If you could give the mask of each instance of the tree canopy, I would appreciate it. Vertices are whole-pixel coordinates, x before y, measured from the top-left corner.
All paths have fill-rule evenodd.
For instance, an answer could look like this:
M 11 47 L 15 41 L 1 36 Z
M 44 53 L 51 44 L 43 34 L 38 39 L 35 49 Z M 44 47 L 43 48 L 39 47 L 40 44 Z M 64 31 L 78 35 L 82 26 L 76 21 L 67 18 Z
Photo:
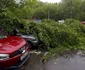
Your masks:
M 77 19 L 82 21 L 85 20 L 84 16 L 85 18 L 85 8 L 84 10 L 85 5 L 83 4 L 85 4 L 85 0 L 63 0 L 59 3 L 57 3 L 51 4 L 53 3 L 48 3 L 38 2 L 38 6 L 35 8 L 34 17 L 36 18 L 43 19 L 48 18 L 49 15 L 49 18 L 57 21 L 58 20 L 70 18 L 71 14 L 73 19 Z M 72 15 L 71 13 L 72 11 Z

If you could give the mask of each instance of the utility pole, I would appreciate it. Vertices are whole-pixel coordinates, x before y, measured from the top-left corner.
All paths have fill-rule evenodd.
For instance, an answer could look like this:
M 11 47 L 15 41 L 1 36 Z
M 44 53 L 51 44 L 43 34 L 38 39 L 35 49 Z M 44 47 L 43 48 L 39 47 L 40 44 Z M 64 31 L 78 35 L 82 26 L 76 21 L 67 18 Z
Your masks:
M 72 18 L 72 0 L 70 0 L 70 18 Z
M 48 9 L 48 19 L 50 19 L 50 13 Z

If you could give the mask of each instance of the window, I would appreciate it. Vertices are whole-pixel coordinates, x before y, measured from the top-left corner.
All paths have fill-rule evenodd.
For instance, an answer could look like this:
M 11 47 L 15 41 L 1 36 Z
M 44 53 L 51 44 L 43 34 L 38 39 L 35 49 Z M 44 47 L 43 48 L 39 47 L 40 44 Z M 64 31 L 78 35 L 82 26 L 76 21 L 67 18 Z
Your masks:
M 2 38 L 6 38 L 8 36 L 6 34 L 0 31 L 0 40 Z

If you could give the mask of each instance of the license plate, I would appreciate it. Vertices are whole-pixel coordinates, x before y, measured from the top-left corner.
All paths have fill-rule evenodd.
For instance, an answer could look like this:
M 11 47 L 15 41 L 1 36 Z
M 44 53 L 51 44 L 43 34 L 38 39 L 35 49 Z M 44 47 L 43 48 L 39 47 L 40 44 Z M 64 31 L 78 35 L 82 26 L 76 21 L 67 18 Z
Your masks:
M 21 60 L 23 60 L 28 54 L 28 52 L 27 52 L 21 56 L 20 59 Z

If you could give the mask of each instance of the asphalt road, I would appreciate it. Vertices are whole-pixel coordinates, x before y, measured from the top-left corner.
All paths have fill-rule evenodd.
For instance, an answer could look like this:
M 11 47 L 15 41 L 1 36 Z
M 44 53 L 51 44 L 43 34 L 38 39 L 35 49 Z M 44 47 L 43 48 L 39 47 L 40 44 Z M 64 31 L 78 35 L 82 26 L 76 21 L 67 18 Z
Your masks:
M 71 55 L 65 54 L 64 56 L 60 56 L 52 58 L 51 58 L 45 63 L 42 62 L 41 59 L 43 55 L 42 54 L 38 55 L 34 54 L 31 54 L 31 55 L 27 62 L 22 66 L 20 70 L 85 70 L 85 59 L 84 55 L 77 54 L 73 54 Z

